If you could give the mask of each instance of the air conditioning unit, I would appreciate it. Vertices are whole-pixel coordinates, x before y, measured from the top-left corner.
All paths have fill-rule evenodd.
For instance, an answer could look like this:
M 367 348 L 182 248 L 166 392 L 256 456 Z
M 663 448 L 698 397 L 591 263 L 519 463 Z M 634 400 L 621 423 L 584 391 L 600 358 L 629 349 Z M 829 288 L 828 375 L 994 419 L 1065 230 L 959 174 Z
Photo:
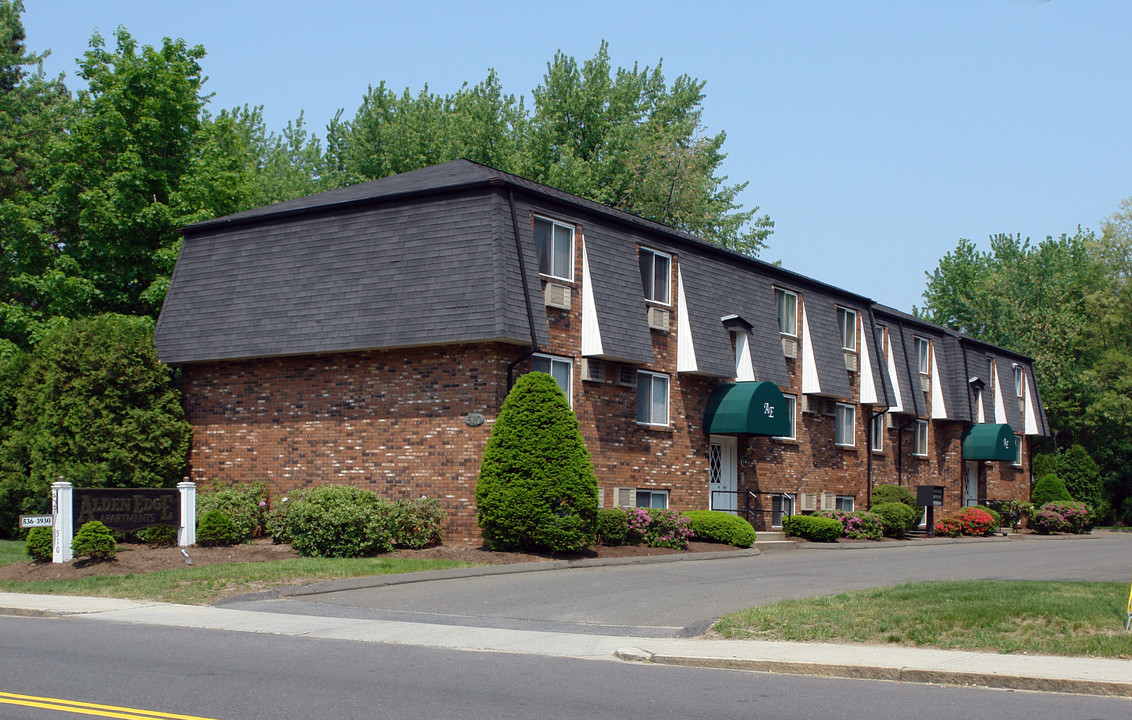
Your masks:
M 858 369 L 858 357 L 855 353 L 845 352 L 844 355 L 844 361 L 846 370 L 855 373 Z
M 802 412 L 832 416 L 836 414 L 836 401 L 832 399 L 808 395 L 802 395 Z
M 895 429 L 897 426 L 896 418 L 895 414 L 891 413 L 885 413 L 885 429 Z
M 1017 400 L 1018 404 L 1019 413 L 1024 416 L 1025 412 L 1025 403 L 1024 398 L 1019 397 Z
M 814 493 L 800 493 L 798 496 L 798 508 L 800 512 L 812 512 L 817 510 L 817 495 Z
M 648 307 L 648 325 L 650 329 L 664 332 L 668 332 L 670 324 L 670 312 L 666 309 L 655 307 Z
M 784 337 L 781 338 L 784 357 L 791 359 L 797 359 L 797 340 L 793 338 Z
M 821 510 L 836 510 L 836 502 L 837 498 L 836 494 L 828 493 L 821 493 Z
M 605 363 L 598 359 L 582 358 L 580 362 L 581 379 L 584 381 L 597 382 L 605 382 Z
M 636 488 L 631 488 L 619 487 L 614 489 L 614 507 L 635 507 L 636 503 Z
M 924 375 L 920 375 L 920 387 L 922 391 L 926 393 L 930 391 L 930 376 Z
M 567 310 L 571 308 L 571 288 L 567 286 L 554 283 L 548 283 L 544 290 L 544 306 Z
M 636 370 L 635 366 L 624 364 L 620 364 L 617 369 L 617 377 L 616 381 L 618 385 L 630 387 L 636 387 L 637 383 Z

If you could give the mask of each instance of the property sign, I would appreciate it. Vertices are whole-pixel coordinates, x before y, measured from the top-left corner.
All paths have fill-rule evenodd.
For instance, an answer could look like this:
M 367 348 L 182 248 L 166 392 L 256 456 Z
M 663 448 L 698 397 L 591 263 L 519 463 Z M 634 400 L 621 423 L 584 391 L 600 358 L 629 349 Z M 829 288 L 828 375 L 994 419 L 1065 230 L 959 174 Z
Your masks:
M 20 515 L 20 528 L 49 527 L 53 526 L 53 515 Z
M 921 506 L 934 507 L 940 507 L 943 505 L 944 493 L 944 486 L 932 485 L 922 485 L 917 487 L 917 504 Z
M 179 528 L 181 524 L 180 509 L 180 490 L 174 489 L 107 489 L 74 488 L 73 493 L 73 527 L 77 529 L 87 522 L 98 520 L 109 528 L 125 532 L 132 532 L 149 526 L 158 525 Z

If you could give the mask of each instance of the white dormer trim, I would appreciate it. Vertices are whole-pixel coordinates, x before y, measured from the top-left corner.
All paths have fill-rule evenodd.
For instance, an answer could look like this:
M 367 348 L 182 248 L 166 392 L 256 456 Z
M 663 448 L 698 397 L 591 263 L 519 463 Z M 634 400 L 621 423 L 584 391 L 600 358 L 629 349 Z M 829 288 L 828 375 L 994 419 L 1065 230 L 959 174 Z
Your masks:
M 994 412 L 996 424 L 1008 424 L 1003 396 L 1002 387 L 1000 383 L 998 369 L 996 364 L 993 372 L 994 378 Z
M 887 354 L 887 368 L 891 386 L 893 387 L 895 403 L 890 409 L 891 412 L 904 412 L 902 397 L 893 350 L 893 344 L 890 330 L 890 339 L 888 343 Z
M 937 362 L 934 342 L 930 349 L 931 357 L 931 366 L 934 371 L 931 376 L 931 405 L 932 403 L 931 416 L 932 419 L 948 419 L 948 415 L 943 393 L 942 388 L 942 374 L 940 366 Z
M 807 314 L 804 301 L 800 301 L 801 308 L 802 328 L 802 393 L 807 394 L 821 394 L 820 380 L 818 375 L 815 355 L 808 324 Z
M 678 289 L 677 308 L 677 372 L 698 372 L 698 367 L 688 314 L 688 310 L 680 267 L 676 265 Z
M 582 247 L 582 327 L 581 352 L 583 356 L 599 356 L 604 355 L 599 323 L 594 300 L 592 278 L 589 266 L 584 234 L 581 239 Z
M 1024 433 L 1027 435 L 1041 435 L 1043 431 L 1039 428 L 1030 387 L 1031 381 L 1028 373 L 1024 375 L 1024 404 L 1025 408 L 1024 421 Z
M 734 332 L 736 361 L 735 374 L 736 380 L 740 382 L 756 380 L 749 345 L 749 334 L 746 332 Z
M 976 390 L 976 423 L 982 424 L 986 422 L 985 417 L 983 398 L 983 390 Z
M 877 404 L 879 400 L 876 389 L 871 364 L 871 356 L 865 330 L 866 324 L 863 320 L 860 325 L 859 341 L 861 369 L 860 376 L 860 402 L 864 404 Z

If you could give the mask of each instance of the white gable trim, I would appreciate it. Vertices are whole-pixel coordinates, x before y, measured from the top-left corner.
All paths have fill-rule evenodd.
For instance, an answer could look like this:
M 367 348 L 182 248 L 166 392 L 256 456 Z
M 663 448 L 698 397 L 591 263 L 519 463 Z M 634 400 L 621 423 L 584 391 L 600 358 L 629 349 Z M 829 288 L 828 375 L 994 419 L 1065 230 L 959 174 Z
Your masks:
M 864 404 L 877 404 L 879 400 L 876 389 L 871 364 L 871 358 L 865 330 L 866 323 L 862 320 L 858 343 L 860 350 L 860 402 Z
M 1031 379 L 1027 373 L 1024 377 L 1024 403 L 1025 407 L 1024 428 L 1025 435 L 1041 435 L 1043 431 L 1039 428 L 1032 398 L 1033 396 L 1030 389 Z
M 892 347 L 893 339 L 890 330 L 887 354 L 887 368 L 891 385 L 893 389 L 895 402 L 894 406 L 890 408 L 890 412 L 902 412 L 904 411 L 900 386 Z
M 736 350 L 736 361 L 735 376 L 737 381 L 755 381 L 754 369 L 749 346 L 749 336 L 747 332 L 740 332 L 735 334 Z
M 677 269 L 678 294 L 677 305 L 677 372 L 698 372 L 698 367 L 688 314 L 688 310 L 682 278 L 682 273 L 678 264 Z
M 999 379 L 998 367 L 996 363 L 994 371 L 994 393 L 995 397 L 994 402 L 995 424 L 1007 424 L 1008 422 L 1006 415 L 1002 389 Z
M 599 323 L 594 300 L 592 278 L 589 266 L 584 234 L 582 240 L 582 258 L 583 262 L 582 275 L 582 329 L 581 350 L 582 356 L 599 356 L 604 355 Z
M 804 302 L 801 302 L 802 332 L 802 393 L 807 394 L 821 394 L 820 380 L 818 375 L 814 350 L 808 326 L 808 320 Z
M 948 419 L 948 415 L 942 390 L 942 381 L 940 367 L 937 361 L 934 342 L 931 348 L 931 366 L 933 371 L 931 378 L 931 398 L 932 404 L 931 419 Z

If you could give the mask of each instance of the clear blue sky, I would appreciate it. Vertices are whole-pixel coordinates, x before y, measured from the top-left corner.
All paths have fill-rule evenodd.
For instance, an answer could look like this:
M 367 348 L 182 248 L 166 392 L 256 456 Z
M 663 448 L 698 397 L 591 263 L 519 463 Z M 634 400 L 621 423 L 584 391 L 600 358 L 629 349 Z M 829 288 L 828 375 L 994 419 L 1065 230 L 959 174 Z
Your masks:
M 159 44 L 163 36 L 206 46 L 205 70 L 214 111 L 243 104 L 262 105 L 269 128 L 277 131 L 304 110 L 309 126 L 318 132 L 340 107 L 351 118 L 369 84 L 448 93 L 496 68 L 507 91 L 530 98 L 557 49 L 584 61 L 607 39 L 614 65 L 654 65 L 661 59 L 668 80 L 685 73 L 707 82 L 704 119 L 708 132 L 727 131 L 725 172 L 732 182 L 750 182 L 740 201 L 768 213 L 777 225 L 763 259 L 780 260 L 787 268 L 906 310 L 919 303 L 927 271 L 964 236 L 986 248 L 988 234 L 1013 231 L 1036 240 L 1098 226 L 1132 190 L 1132 2 L 1076 0 L 827 1 L 677 2 L 433 2 L 202 0 L 176 2 L 121 0 L 28 0 L 24 20 L 29 49 L 52 49 L 49 72 L 65 72 L 72 90 L 78 86 L 76 62 L 96 27 L 107 39 L 122 24 L 142 43 Z

